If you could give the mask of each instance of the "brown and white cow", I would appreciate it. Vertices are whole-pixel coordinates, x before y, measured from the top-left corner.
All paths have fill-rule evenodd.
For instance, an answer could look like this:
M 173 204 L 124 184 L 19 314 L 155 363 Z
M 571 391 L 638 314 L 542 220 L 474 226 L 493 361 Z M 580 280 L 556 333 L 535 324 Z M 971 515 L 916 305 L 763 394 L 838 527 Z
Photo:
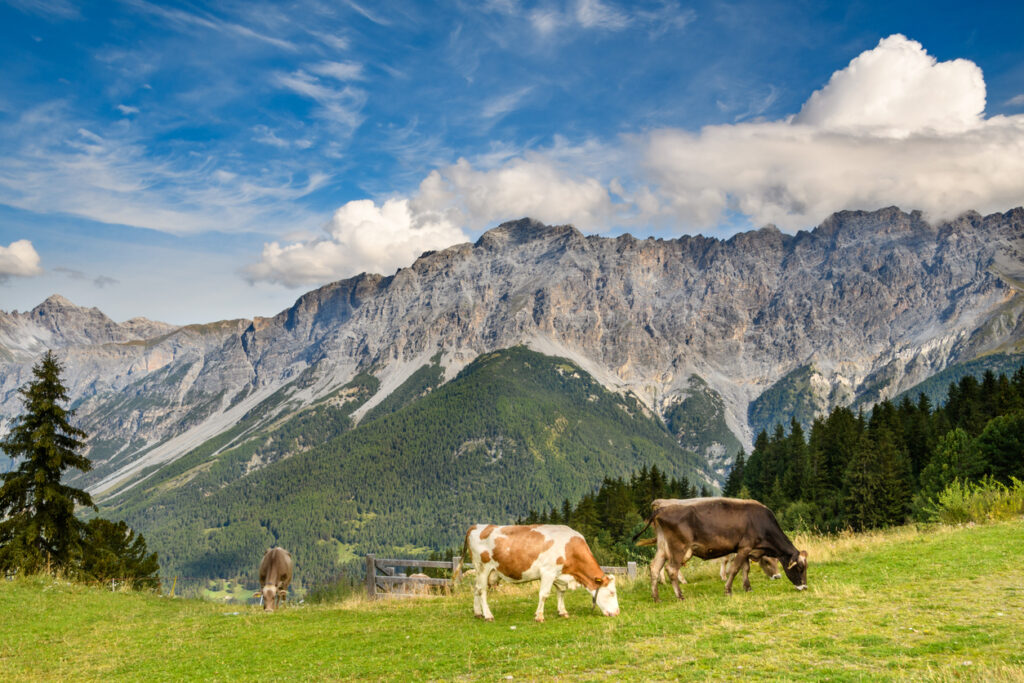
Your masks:
M 679 570 L 693 556 L 708 560 L 736 553 L 729 569 L 725 587 L 726 594 L 731 594 L 733 581 L 740 568 L 749 567 L 749 560 L 759 561 L 764 556 L 781 559 L 787 576 L 799 591 L 806 588 L 807 553 L 796 548 L 782 530 L 771 510 L 757 501 L 727 498 L 702 498 L 674 501 L 654 501 L 652 514 L 646 526 L 654 525 L 658 550 L 651 565 L 651 585 L 653 600 L 658 601 L 658 580 L 662 567 L 666 565 L 677 598 L 683 598 L 679 585 Z M 744 589 L 750 591 L 749 575 L 744 573 Z M 646 527 L 634 537 L 634 541 L 645 531 Z
M 292 578 L 293 566 L 292 558 L 289 552 L 278 546 L 267 550 L 261 561 L 259 568 L 259 577 L 262 592 L 256 594 L 262 596 L 264 611 L 274 611 L 279 605 L 279 600 L 284 601 Z
M 467 531 L 463 555 L 469 550 L 476 573 L 473 610 L 476 617 L 492 622 L 493 616 L 487 602 L 487 588 L 501 580 L 516 583 L 540 580 L 539 602 L 535 615 L 536 622 L 544 622 L 544 604 L 553 586 L 557 590 L 557 613 L 564 618 L 569 616 L 564 604 L 564 591 L 582 584 L 593 597 L 593 603 L 607 616 L 619 615 L 615 577 L 604 573 L 591 552 L 583 536 L 569 527 L 560 525 L 543 525 L 501 526 L 480 524 L 473 526 Z

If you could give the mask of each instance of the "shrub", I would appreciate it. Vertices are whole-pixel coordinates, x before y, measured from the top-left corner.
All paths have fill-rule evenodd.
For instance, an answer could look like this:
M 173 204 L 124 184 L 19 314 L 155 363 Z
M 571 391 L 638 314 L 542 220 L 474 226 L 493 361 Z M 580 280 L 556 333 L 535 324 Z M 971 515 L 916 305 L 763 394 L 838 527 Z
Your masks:
M 965 482 L 957 478 L 939 494 L 937 498 L 926 506 L 925 510 L 931 520 L 946 524 L 956 524 L 1007 519 L 1024 513 L 1024 482 L 1012 477 L 1009 487 L 990 476 L 976 482 Z

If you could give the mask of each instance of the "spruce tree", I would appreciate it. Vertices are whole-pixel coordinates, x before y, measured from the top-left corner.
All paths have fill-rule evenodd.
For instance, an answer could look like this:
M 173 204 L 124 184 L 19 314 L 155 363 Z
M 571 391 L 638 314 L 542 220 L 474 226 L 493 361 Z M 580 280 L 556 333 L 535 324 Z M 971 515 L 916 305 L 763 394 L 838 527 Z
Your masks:
M 742 486 L 745 461 L 745 453 L 742 447 L 736 455 L 734 464 L 729 474 L 723 490 L 723 496 L 730 497 L 737 497 Z
M 51 350 L 32 369 L 34 379 L 20 388 L 25 412 L 17 420 L 0 447 L 17 465 L 3 476 L 0 493 L 0 569 L 30 573 L 46 568 L 72 568 L 81 558 L 85 524 L 74 515 L 76 505 L 95 507 L 87 492 L 62 483 L 62 477 L 68 468 L 88 472 L 92 463 L 79 452 L 84 446 L 85 433 L 69 423 L 73 413 L 61 407 L 69 399 L 60 378 L 62 368 Z

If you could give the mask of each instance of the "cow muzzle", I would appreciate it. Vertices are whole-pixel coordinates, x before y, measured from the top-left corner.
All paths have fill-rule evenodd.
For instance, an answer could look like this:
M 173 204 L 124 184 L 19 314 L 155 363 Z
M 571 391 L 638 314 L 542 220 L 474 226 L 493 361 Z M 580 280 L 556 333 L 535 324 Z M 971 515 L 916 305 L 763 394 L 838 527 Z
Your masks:
M 807 586 L 806 584 L 803 584 L 795 586 L 796 590 L 801 591 L 806 590 Z

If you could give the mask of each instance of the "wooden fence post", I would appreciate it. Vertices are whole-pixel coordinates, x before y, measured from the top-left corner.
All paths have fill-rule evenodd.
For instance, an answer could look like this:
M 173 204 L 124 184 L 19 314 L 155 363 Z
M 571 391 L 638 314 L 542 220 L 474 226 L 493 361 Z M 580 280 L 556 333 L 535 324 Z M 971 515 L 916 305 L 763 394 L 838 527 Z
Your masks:
M 366 557 L 367 566 L 366 567 L 366 586 L 368 598 L 372 600 L 376 598 L 376 588 L 375 575 L 376 571 L 375 564 L 375 554 L 368 554 Z
M 637 578 L 637 563 L 634 561 L 627 561 L 627 577 L 632 580 Z

